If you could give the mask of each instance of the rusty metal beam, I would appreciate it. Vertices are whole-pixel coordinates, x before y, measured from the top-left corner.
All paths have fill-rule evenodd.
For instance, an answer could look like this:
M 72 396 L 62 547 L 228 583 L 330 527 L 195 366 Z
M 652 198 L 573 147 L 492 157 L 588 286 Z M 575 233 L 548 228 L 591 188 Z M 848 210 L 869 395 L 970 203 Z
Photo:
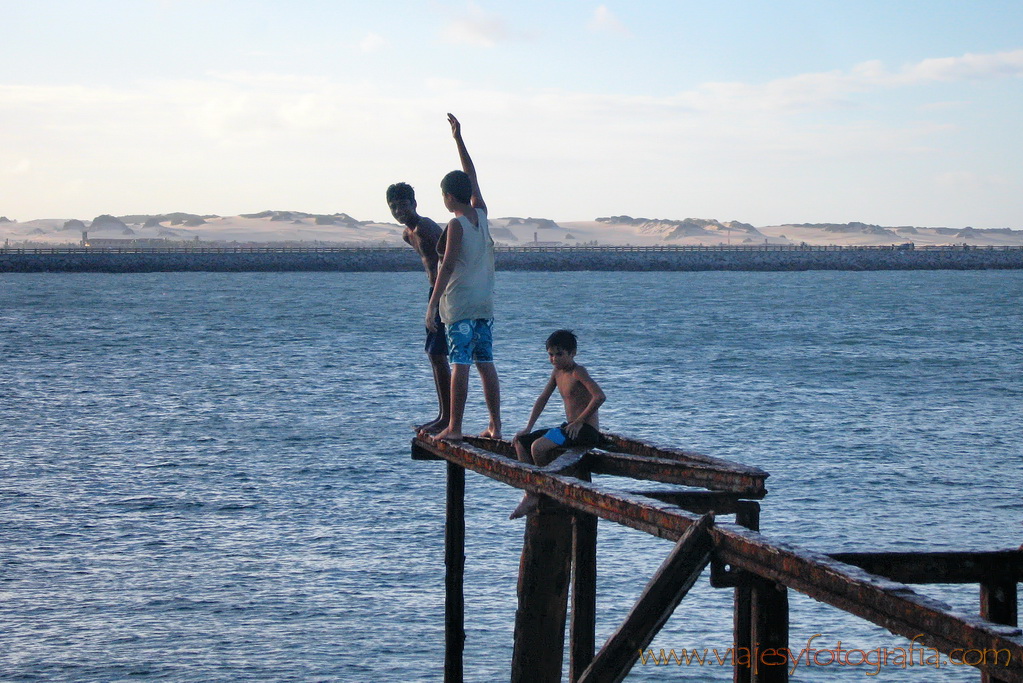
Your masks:
M 862 568 L 871 573 L 904 583 L 915 584 L 942 583 L 980 583 L 988 581 L 1017 582 L 1023 581 L 1023 551 L 1019 550 L 982 552 L 917 552 L 833 553 L 828 555 L 833 559 Z
M 777 542 L 733 524 L 719 523 L 712 528 L 717 558 L 733 567 L 747 571 L 798 591 L 874 623 L 947 654 L 960 647 L 1002 651 L 1011 658 L 1007 666 L 977 666 L 1010 683 L 1023 683 L 1023 638 L 1019 629 L 953 613 L 947 606 L 916 593 L 908 587 L 822 555 Z M 452 462 L 517 487 L 537 492 L 573 509 L 592 514 L 676 542 L 698 519 L 674 506 L 646 497 L 556 474 L 491 453 L 466 442 L 452 443 L 416 438 L 415 446 Z
M 626 454 L 595 450 L 589 457 L 587 461 L 593 473 L 621 476 L 636 479 L 688 485 L 719 491 L 733 492 L 745 498 L 759 499 L 766 495 L 763 478 L 749 473 L 700 462 L 684 462 L 667 458 L 642 455 Z
M 650 581 L 622 624 L 604 645 L 579 679 L 579 683 L 620 683 L 638 660 L 640 654 L 650 643 L 694 584 L 709 563 L 712 550 L 712 538 L 708 532 L 713 525 L 714 517 L 709 512 L 691 526 L 682 536 Z
M 739 494 L 746 498 L 761 499 L 767 494 L 764 482 L 769 474 L 761 469 L 688 451 L 660 446 L 610 433 L 603 433 L 605 440 L 602 450 L 594 450 L 585 459 L 593 473 L 617 475 L 692 486 Z M 482 437 L 466 437 L 465 442 L 476 447 L 515 459 L 516 455 L 513 446 L 507 441 Z
M 464 625 L 465 522 L 465 470 L 452 463 L 447 463 L 447 484 L 445 538 L 445 653 L 444 683 L 459 683 L 463 682 L 465 633 Z
M 757 533 L 735 525 L 720 523 L 712 529 L 716 544 L 716 553 L 726 563 L 793 589 L 884 627 L 890 631 L 947 654 L 960 648 L 999 651 L 1009 660 L 1008 666 L 977 666 L 982 670 L 994 674 L 1001 680 L 1023 683 L 1023 636 L 1019 628 L 1001 625 L 955 613 L 947 605 L 916 593 L 904 584 L 870 574 L 856 567 L 839 562 L 825 555 L 795 548 L 786 544 L 774 543 Z
M 559 683 L 562 679 L 563 653 L 572 557 L 573 519 L 571 512 L 546 500 L 541 500 L 537 511 L 527 517 L 518 584 L 518 607 L 516 611 L 511 676 L 512 683 Z
M 571 601 L 569 680 L 575 683 L 592 661 L 595 653 L 597 571 L 597 518 L 592 515 L 576 512 L 573 519 L 573 547 Z
M 643 440 L 635 439 L 612 433 L 604 432 L 604 448 L 609 451 L 636 455 L 671 459 L 681 463 L 699 463 L 729 471 L 743 474 L 764 480 L 770 476 L 767 472 L 759 468 L 705 455 L 695 452 L 676 448 L 657 445 Z
M 482 449 L 467 441 L 455 443 L 417 437 L 414 446 L 466 468 L 519 488 L 527 489 L 546 496 L 568 507 L 632 527 L 659 537 L 675 540 L 698 518 L 675 506 L 639 495 L 632 495 L 594 483 L 584 482 L 577 478 L 546 472 L 542 468 Z
M 788 588 L 755 576 L 749 585 L 750 615 L 750 643 L 762 653 L 770 651 L 789 651 L 789 617 Z M 790 665 L 784 658 L 759 656 L 751 665 L 752 680 L 758 683 L 787 683 Z M 736 675 L 734 671 L 733 678 L 742 678 Z
M 1011 580 L 1009 581 L 992 581 L 982 582 L 980 586 L 980 616 L 984 619 L 997 623 L 1018 626 L 1018 590 L 1017 581 Z M 981 683 L 1004 683 L 1004 679 L 987 672 L 982 672 Z
M 640 495 L 671 504 L 693 513 L 701 515 L 711 511 L 718 515 L 740 514 L 749 506 L 759 506 L 757 502 L 744 499 L 741 494 L 717 491 L 691 490 L 648 490 L 644 491 L 630 490 L 629 494 Z

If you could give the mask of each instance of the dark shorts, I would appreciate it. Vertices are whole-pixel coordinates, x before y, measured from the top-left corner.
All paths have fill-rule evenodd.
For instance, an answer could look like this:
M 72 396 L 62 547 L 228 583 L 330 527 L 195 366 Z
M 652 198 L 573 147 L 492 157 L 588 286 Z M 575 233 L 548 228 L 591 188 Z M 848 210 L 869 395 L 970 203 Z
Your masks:
M 532 432 L 520 438 L 519 441 L 527 450 L 531 449 L 532 444 L 540 438 L 545 437 L 554 442 L 560 447 L 587 446 L 598 446 L 603 442 L 603 438 L 599 431 L 589 424 L 584 423 L 576 439 L 570 439 L 563 430 L 567 426 L 568 422 L 563 422 L 560 427 L 540 429 Z
M 445 324 L 440 320 L 439 313 L 435 319 L 436 325 L 436 331 L 431 331 L 426 327 L 426 337 L 424 347 L 425 352 L 430 355 L 436 355 L 447 356 L 448 352 L 448 345 Z
M 424 348 L 425 352 L 430 355 L 442 355 L 447 356 L 448 350 L 446 328 L 439 315 L 439 310 L 435 318 L 436 330 L 431 332 L 427 327 Z M 432 296 L 432 287 L 428 295 L 428 301 Z

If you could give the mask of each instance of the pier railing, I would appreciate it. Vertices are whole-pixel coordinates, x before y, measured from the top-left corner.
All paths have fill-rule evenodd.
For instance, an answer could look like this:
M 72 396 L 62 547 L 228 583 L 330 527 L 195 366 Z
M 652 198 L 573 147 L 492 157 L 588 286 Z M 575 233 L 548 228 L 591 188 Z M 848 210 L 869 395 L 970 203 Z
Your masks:
M 982 681 L 1023 683 L 1023 633 L 1017 626 L 1017 585 L 1023 578 L 1023 551 L 916 553 L 848 553 L 827 555 L 776 542 L 758 532 L 760 505 L 767 473 L 752 467 L 612 435 L 599 449 L 571 449 L 546 467 L 522 464 L 508 442 L 473 437 L 455 444 L 420 435 L 412 441 L 413 458 L 447 460 L 446 585 L 446 681 L 462 681 L 464 537 L 464 473 L 466 469 L 541 495 L 541 507 L 527 521 L 520 569 L 511 681 L 536 683 L 561 681 L 566 622 L 570 612 L 569 679 L 574 682 L 622 681 L 708 565 L 712 586 L 734 588 L 734 653 L 746 652 L 746 659 L 733 659 L 734 682 L 787 681 L 795 652 L 789 651 L 788 589 L 795 590 L 874 623 L 908 639 L 918 654 L 923 646 L 981 670 Z M 676 542 L 674 547 L 626 618 L 598 651 L 595 646 L 596 518 L 602 518 Z M 981 585 L 979 614 L 975 617 L 955 613 L 949 606 L 914 592 L 907 583 L 977 583 Z M 657 491 L 636 492 L 591 481 L 599 473 L 674 485 Z M 735 515 L 735 523 L 719 521 L 721 515 Z

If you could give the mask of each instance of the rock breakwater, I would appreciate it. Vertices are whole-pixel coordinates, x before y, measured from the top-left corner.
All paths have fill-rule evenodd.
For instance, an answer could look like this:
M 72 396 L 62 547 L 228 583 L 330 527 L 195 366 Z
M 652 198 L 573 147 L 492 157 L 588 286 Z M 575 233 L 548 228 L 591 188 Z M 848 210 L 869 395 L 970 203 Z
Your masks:
M 499 248 L 496 253 L 497 270 L 522 271 L 699 271 L 724 270 L 773 271 L 836 270 L 981 269 L 1023 269 L 1023 247 L 983 248 L 958 246 L 914 249 L 875 247 L 762 247 L 755 248 L 675 247 Z M 317 249 L 230 248 L 181 250 L 68 248 L 64 249 L 0 249 L 0 272 L 126 272 L 208 271 L 219 272 L 292 271 L 387 272 L 417 271 L 422 267 L 419 257 L 409 248 Z

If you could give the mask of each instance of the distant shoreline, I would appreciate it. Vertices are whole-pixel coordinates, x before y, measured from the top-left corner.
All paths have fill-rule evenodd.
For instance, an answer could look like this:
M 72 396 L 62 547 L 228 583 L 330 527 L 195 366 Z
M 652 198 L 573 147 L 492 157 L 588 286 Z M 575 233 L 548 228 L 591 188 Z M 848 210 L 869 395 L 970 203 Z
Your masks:
M 497 247 L 495 258 L 498 271 L 753 271 L 971 269 L 1023 269 L 1023 247 L 993 247 L 957 246 L 932 247 L 874 246 L 748 245 L 727 247 L 693 246 Z M 422 269 L 420 258 L 409 247 L 335 248 L 266 247 L 96 248 L 66 247 L 31 249 L 0 248 L 0 273 L 91 272 L 118 273 L 153 272 L 293 272 L 302 271 L 353 272 L 404 272 Z

